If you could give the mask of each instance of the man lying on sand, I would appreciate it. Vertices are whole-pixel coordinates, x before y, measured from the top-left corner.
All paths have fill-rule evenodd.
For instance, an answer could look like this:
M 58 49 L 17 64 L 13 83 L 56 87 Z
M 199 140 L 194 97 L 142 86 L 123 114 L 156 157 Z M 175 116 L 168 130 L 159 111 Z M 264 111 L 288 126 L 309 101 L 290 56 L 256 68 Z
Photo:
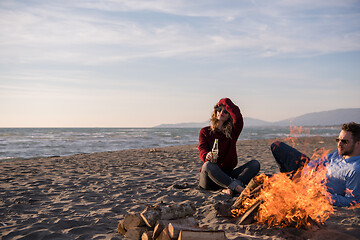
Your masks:
M 328 192 L 331 194 L 332 205 L 343 207 L 354 205 L 360 202 L 360 124 L 349 122 L 351 123 L 344 124 L 337 140 L 337 150 L 329 154 L 324 158 L 315 160 L 311 160 L 306 156 L 295 149 L 282 142 L 274 142 L 271 146 L 271 150 L 275 159 L 279 166 L 281 172 L 292 173 L 292 178 L 297 170 L 302 169 L 304 173 L 308 172 L 315 171 L 321 167 L 325 167 L 327 172 L 326 174 L 327 180 L 326 184 Z
M 260 163 L 256 160 L 252 160 L 236 168 L 238 161 L 237 157 L 236 144 L 238 138 L 243 128 L 243 118 L 239 108 L 228 98 L 222 98 L 214 107 L 210 122 L 210 126 L 205 127 L 200 130 L 199 139 L 199 157 L 204 163 L 201 168 L 199 186 L 204 189 L 215 190 L 223 188 L 224 192 L 231 195 L 234 191 L 239 193 L 243 191 L 245 186 L 249 183 L 252 178 L 257 175 L 260 169 Z M 218 141 L 218 153 L 214 156 L 212 149 L 216 138 Z

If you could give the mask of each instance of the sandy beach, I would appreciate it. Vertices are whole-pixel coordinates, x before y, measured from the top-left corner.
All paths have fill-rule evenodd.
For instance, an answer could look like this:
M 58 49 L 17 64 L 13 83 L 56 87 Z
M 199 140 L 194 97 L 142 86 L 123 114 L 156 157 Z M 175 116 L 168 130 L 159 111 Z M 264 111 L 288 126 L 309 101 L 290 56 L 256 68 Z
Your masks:
M 127 214 L 140 212 L 148 205 L 153 205 L 161 202 L 169 204 L 190 201 L 194 203 L 197 210 L 195 216 L 201 225 L 218 230 L 225 230 L 227 239 L 360 239 L 360 208 L 336 208 L 334 213 L 321 228 L 315 231 L 291 228 L 267 228 L 255 224 L 241 226 L 228 219 L 216 216 L 214 205 L 222 201 L 233 201 L 237 198 L 219 192 L 201 190 L 197 186 L 201 162 L 198 156 L 197 144 L 153 149 L 141 149 L 76 155 L 70 156 L 17 160 L 8 160 L 0 162 L 0 234 L 3 240 L 13 239 L 125 239 L 117 231 L 117 224 Z M 239 165 L 253 159 L 260 161 L 262 173 L 273 174 L 278 172 L 278 168 L 271 154 L 269 147 L 273 140 L 248 140 L 238 141 L 238 151 Z M 295 147 L 310 157 L 316 149 L 323 148 L 335 151 L 336 145 L 333 137 L 297 138 Z

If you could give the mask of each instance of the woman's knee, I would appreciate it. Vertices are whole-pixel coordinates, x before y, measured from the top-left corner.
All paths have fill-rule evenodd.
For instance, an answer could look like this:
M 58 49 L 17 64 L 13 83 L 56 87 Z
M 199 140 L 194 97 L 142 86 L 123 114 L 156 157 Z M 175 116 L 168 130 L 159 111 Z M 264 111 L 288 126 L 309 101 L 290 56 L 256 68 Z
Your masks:
M 218 166 L 214 163 L 212 163 L 208 161 L 206 162 L 202 165 L 202 171 L 208 172 L 211 171 L 212 171 Z
M 249 163 L 249 167 L 255 171 L 258 172 L 260 171 L 260 162 L 254 159 L 255 160 L 251 160 Z
M 202 166 L 201 171 L 207 171 L 209 162 L 205 162 Z

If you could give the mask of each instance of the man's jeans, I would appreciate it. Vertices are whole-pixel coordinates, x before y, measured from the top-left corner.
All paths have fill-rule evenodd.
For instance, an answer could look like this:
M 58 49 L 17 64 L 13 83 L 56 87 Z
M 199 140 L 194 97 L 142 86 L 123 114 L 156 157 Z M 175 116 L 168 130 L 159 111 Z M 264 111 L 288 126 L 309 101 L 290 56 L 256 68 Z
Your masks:
M 289 173 L 295 173 L 299 168 L 303 168 L 305 164 L 309 161 L 309 158 L 294 148 L 282 142 L 276 141 L 271 146 L 271 150 L 274 157 L 276 161 L 280 168 L 280 172 Z

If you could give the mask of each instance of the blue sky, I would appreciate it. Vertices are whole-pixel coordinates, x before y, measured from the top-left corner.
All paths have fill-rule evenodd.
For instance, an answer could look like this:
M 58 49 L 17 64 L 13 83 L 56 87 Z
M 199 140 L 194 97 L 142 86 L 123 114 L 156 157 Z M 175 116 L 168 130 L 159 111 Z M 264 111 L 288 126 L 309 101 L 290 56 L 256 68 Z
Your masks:
M 221 97 L 230 97 L 240 108 L 244 116 L 270 121 L 282 120 L 307 113 L 331 110 L 339 108 L 360 108 L 360 1 L 342 0 L 313 1 L 307 0 L 259 1 L 224 1 L 202 0 L 198 1 L 164 0 L 154 1 L 74 0 L 0 0 L 0 127 L 151 127 L 163 123 L 200 122 L 208 120 L 213 106 Z

